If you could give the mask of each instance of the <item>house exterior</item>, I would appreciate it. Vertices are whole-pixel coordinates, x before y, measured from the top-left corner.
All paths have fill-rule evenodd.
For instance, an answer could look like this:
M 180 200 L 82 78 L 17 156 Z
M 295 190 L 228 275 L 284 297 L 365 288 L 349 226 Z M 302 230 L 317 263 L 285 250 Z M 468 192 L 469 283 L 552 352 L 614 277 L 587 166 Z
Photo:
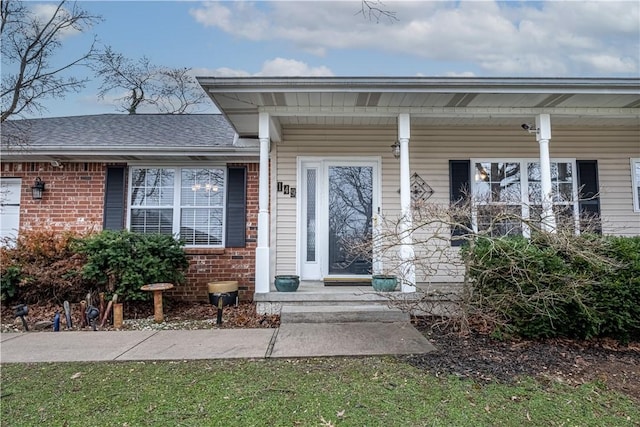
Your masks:
M 137 231 L 159 231 L 188 237 L 187 248 L 191 261 L 187 285 L 176 296 L 192 300 L 206 299 L 206 283 L 212 280 L 239 280 L 241 297 L 258 302 L 258 311 L 273 312 L 286 303 L 301 301 L 319 305 L 350 302 L 346 295 L 363 291 L 324 284 L 361 282 L 387 267 L 375 249 L 369 257 L 353 256 L 345 242 L 362 241 L 375 232 L 383 218 L 399 218 L 399 231 L 411 229 L 410 215 L 417 201 L 446 207 L 467 189 L 474 196 L 488 196 L 488 203 L 502 204 L 525 217 L 536 217 L 551 231 L 560 217 L 578 220 L 585 212 L 599 215 L 603 234 L 640 235 L 640 79 L 586 78 L 324 78 L 228 78 L 200 77 L 199 82 L 223 115 L 210 116 L 110 115 L 16 121 L 31 134 L 24 149 L 7 150 L 8 122 L 3 123 L 2 183 L 10 185 L 5 200 L 20 203 L 16 211 L 2 213 L 3 231 L 11 220 L 22 229 L 42 226 L 79 230 L 125 227 Z M 400 292 L 407 297 L 423 285 L 456 290 L 461 282 L 461 271 L 435 259 L 427 270 L 415 262 L 414 236 L 406 233 L 396 254 L 403 266 Z M 297 293 L 285 295 L 273 289 L 275 275 L 298 274 L 302 282 Z M 42 200 L 32 200 L 31 189 L 38 176 L 47 184 Z M 459 248 L 447 240 L 445 249 L 455 257 Z M 179 204 L 187 193 L 193 202 Z M 480 215 L 474 225 L 483 226 Z
M 600 215 L 603 234 L 640 235 L 640 79 L 590 78 L 261 78 L 226 78 L 200 77 L 198 81 L 241 137 L 260 140 L 260 167 L 255 299 L 266 304 L 279 299 L 272 291 L 273 277 L 280 274 L 299 274 L 303 291 L 319 290 L 323 280 L 364 278 L 384 267 L 373 252 L 371 259 L 350 259 L 342 241 L 372 232 L 377 216 L 409 218 L 416 193 L 430 203 L 446 205 L 460 197 L 461 189 L 468 188 L 473 196 L 488 195 L 490 202 L 512 204 L 515 211 L 540 217 L 544 227 L 553 230 L 559 212 L 577 221 L 584 212 Z M 461 281 L 460 273 L 439 265 L 427 274 L 411 263 L 414 256 L 412 236 L 405 236 L 397 256 L 409 264 L 403 275 L 402 292 L 410 293 L 423 283 L 452 287 Z M 404 218 L 400 230 L 411 226 Z M 399 154 L 397 160 L 392 153 L 392 144 Z
M 166 293 L 187 300 L 207 300 L 207 282 L 218 280 L 238 280 L 240 297 L 251 300 L 254 292 L 254 261 L 257 221 L 258 147 L 255 141 L 240 138 L 222 115 L 105 114 L 101 115 L 6 121 L 2 124 L 2 160 L 0 168 L 2 189 L 1 229 L 2 237 L 14 235 L 22 230 L 40 228 L 83 232 L 126 228 L 141 232 L 161 232 L 180 236 L 186 243 L 185 247 L 190 261 L 186 284 Z M 38 179 L 45 184 L 41 199 L 33 199 L 32 189 Z

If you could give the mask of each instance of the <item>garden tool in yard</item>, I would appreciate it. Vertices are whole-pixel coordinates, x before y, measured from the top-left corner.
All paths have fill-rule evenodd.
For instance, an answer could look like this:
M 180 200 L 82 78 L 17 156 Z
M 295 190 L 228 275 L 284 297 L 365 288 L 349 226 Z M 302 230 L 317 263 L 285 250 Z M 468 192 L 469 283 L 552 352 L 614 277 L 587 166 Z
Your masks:
M 105 325 L 106 321 L 109 316 L 111 309 L 112 311 L 113 304 L 117 303 L 118 295 L 114 293 L 112 300 L 108 303 L 105 311 L 104 312 L 100 325 L 101 329 Z
M 100 313 L 99 314 L 99 309 L 93 306 L 89 306 L 87 309 L 86 315 L 93 330 L 97 331 L 96 322 L 99 317 Z
M 72 329 L 72 321 L 71 314 L 70 305 L 68 301 L 64 301 L 63 306 L 65 314 L 66 322 L 67 329 Z
M 86 300 L 85 302 L 84 300 L 80 302 L 80 317 L 81 321 L 80 324 L 80 328 L 83 328 L 87 326 L 86 311 Z
M 87 315 L 88 313 L 89 308 L 92 307 L 92 301 L 91 294 L 90 292 L 86 294 L 85 302 L 86 300 L 86 309 L 85 313 L 86 321 L 87 325 L 91 325 L 91 322 Z
M 229 294 L 221 294 L 219 299 L 218 299 L 216 324 L 221 326 L 222 322 L 223 308 L 224 304 L 224 300 L 223 296 L 227 295 Z
M 105 313 L 105 296 L 104 292 L 100 292 L 99 295 L 99 309 L 101 313 Z
M 21 320 L 23 325 L 24 330 L 29 331 L 26 319 L 24 318 L 28 313 L 28 306 L 25 304 L 20 304 L 18 305 L 13 307 L 14 311 L 15 317 L 20 317 Z
M 60 331 L 60 315 L 59 311 L 56 310 L 53 321 L 53 331 L 57 332 Z

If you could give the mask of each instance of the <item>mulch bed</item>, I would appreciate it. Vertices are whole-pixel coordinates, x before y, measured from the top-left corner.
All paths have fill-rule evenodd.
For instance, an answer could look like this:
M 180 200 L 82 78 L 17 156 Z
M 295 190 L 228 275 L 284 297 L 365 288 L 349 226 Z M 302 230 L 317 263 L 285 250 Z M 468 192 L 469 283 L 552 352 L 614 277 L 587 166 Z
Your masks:
M 151 329 L 191 329 L 216 328 L 275 328 L 279 326 L 279 316 L 271 315 L 257 315 L 255 304 L 247 303 L 241 303 L 237 306 L 227 306 L 223 308 L 222 325 L 216 325 L 217 309 L 208 303 L 194 303 L 166 300 L 163 307 L 165 322 L 161 324 L 153 324 L 153 302 L 149 301 L 135 302 L 128 302 L 123 305 L 123 316 L 125 320 L 122 330 Z M 30 330 L 35 330 L 38 322 L 52 322 L 57 310 L 61 315 L 61 329 L 67 329 L 62 304 L 28 304 L 29 313 L 26 318 Z M 2 332 L 22 331 L 22 322 L 14 317 L 14 311 L 11 306 L 3 305 L 1 312 L 1 328 Z M 80 330 L 80 305 L 71 303 L 73 330 Z M 105 325 L 101 330 L 113 330 L 110 323 Z M 50 326 L 44 330 L 53 330 Z
M 415 326 L 436 346 L 437 351 L 429 354 L 409 356 L 404 359 L 409 363 L 436 375 L 452 375 L 485 383 L 492 382 L 511 383 L 523 376 L 531 376 L 543 381 L 558 381 L 571 385 L 577 385 L 596 380 L 606 383 L 608 387 L 625 393 L 640 402 L 640 343 L 634 343 L 624 346 L 613 340 L 605 339 L 589 341 L 581 341 L 564 339 L 532 340 L 509 340 L 501 341 L 493 339 L 488 335 L 476 332 L 461 335 L 448 323 L 438 323 L 437 319 L 424 318 L 415 320 Z

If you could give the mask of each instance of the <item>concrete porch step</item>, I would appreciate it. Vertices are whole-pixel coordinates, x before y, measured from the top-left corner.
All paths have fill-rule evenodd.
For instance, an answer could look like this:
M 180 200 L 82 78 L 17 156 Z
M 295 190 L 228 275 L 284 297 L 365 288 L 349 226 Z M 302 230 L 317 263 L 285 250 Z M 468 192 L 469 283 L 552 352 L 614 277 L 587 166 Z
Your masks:
M 280 320 L 282 324 L 291 323 L 335 323 L 358 322 L 407 322 L 411 319 L 409 315 L 396 308 L 391 308 L 384 305 L 377 304 L 375 305 L 299 305 L 283 305 L 280 314 Z

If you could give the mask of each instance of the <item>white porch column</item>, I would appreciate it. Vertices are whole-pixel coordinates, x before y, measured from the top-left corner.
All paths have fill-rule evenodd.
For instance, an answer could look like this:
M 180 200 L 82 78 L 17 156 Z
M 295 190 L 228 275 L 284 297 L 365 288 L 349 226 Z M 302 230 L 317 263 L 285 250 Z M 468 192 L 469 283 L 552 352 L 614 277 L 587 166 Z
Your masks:
M 269 123 L 269 114 L 260 112 L 259 115 L 259 130 L 260 152 L 259 177 L 259 201 L 258 224 L 258 230 L 255 266 L 255 293 L 265 293 L 269 292 L 270 286 L 270 273 L 269 269 L 270 263 L 269 232 L 270 221 L 269 218 L 269 150 L 270 146 Z
M 540 156 L 541 187 L 542 197 L 542 203 L 541 226 L 544 231 L 556 233 L 556 220 L 553 210 L 552 189 L 549 145 L 549 141 L 551 138 L 551 123 L 549 114 L 540 114 L 536 116 L 536 138 L 539 144 Z
M 413 243 L 411 233 L 412 223 L 410 177 L 409 143 L 410 135 L 410 115 L 406 113 L 398 114 L 398 139 L 400 146 L 400 191 L 401 213 L 402 217 L 400 230 L 401 236 L 400 258 L 402 263 L 401 273 L 402 277 L 401 288 L 402 292 L 415 292 L 415 271 Z

